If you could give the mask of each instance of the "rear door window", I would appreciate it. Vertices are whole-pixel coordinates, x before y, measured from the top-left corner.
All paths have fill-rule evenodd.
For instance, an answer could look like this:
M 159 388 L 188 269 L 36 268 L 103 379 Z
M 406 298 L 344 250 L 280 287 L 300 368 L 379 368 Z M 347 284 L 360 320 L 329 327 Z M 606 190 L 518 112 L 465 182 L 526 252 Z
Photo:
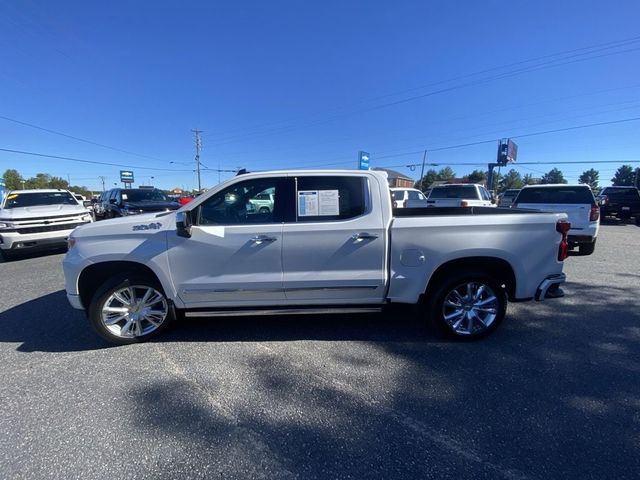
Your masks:
M 588 187 L 574 187 L 569 186 L 565 187 L 538 187 L 526 188 L 521 191 L 517 198 L 517 204 L 523 204 L 594 204 L 595 200 L 591 191 Z
M 301 176 L 296 179 L 296 222 L 309 222 L 345 220 L 363 215 L 367 211 L 368 203 L 368 184 L 366 178 L 355 176 Z
M 476 190 L 475 186 L 469 185 L 454 185 L 456 186 L 439 187 L 435 187 L 430 194 L 430 198 L 434 198 L 445 199 L 449 198 L 458 199 L 473 199 L 477 198 Z

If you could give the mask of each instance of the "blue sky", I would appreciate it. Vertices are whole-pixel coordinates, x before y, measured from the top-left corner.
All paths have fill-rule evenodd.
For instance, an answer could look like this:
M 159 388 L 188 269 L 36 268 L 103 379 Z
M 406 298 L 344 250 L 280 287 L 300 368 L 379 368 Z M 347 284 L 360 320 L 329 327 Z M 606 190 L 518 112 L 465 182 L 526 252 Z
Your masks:
M 0 118 L 0 148 L 126 165 L 134 170 L 137 182 L 163 187 L 195 187 L 193 128 L 203 129 L 203 186 L 211 186 L 233 174 L 214 169 L 355 168 L 358 149 L 371 152 L 371 166 L 392 167 L 417 179 L 420 170 L 405 167 L 422 161 L 421 149 L 429 148 L 428 162 L 451 166 L 460 176 L 495 159 L 496 138 L 516 136 L 520 162 L 577 161 L 581 165 L 559 165 L 570 181 L 592 166 L 600 171 L 601 184 L 607 184 L 618 165 L 640 160 L 640 120 L 519 138 L 518 135 L 640 117 L 640 4 L 636 1 L 450 1 L 196 2 L 106 2 L 25 0 L 0 2 L 0 116 L 112 147 L 107 148 L 57 135 Z M 118 181 L 118 167 L 0 152 L 0 171 L 14 167 L 27 177 L 43 171 L 100 190 L 100 175 L 107 176 L 107 188 Z M 554 165 L 516 165 L 520 172 L 539 176 Z M 462 148 L 444 148 L 482 141 L 488 142 Z M 605 160 L 619 163 L 595 165 L 589 162 Z

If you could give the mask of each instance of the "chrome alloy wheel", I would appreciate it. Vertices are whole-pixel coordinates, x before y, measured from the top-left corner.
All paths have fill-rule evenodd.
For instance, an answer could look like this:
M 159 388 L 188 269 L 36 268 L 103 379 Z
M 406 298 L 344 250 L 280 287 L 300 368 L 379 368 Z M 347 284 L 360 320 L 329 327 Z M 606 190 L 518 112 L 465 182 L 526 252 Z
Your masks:
M 470 335 L 479 333 L 490 327 L 498 315 L 499 301 L 494 291 L 486 284 L 479 282 L 469 282 L 457 286 L 446 295 L 443 304 L 443 317 L 449 328 L 457 335 Z
M 169 311 L 168 304 L 163 294 L 151 287 L 143 285 L 132 285 L 114 291 L 104 303 L 101 312 L 102 324 L 114 335 L 124 338 L 133 338 L 149 334 L 159 328 L 166 318 Z

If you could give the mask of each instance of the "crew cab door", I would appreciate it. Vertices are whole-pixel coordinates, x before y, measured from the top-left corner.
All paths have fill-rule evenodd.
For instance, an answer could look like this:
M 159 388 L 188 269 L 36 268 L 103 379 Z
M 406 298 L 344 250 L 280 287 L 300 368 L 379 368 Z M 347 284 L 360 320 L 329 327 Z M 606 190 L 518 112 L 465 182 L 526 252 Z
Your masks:
M 273 178 L 256 178 L 236 183 L 208 198 L 191 210 L 193 224 L 190 238 L 181 237 L 170 231 L 168 238 L 168 253 L 171 276 L 178 295 L 187 307 L 242 306 L 281 304 L 284 300 L 282 258 L 282 211 L 281 190 L 287 179 Z M 273 209 L 269 211 L 259 211 L 252 202 L 256 196 L 267 193 L 275 195 Z
M 379 195 L 371 196 L 368 178 L 362 175 L 343 175 L 337 176 L 299 175 L 293 179 L 295 188 L 293 202 L 296 210 L 283 226 L 283 261 L 285 294 L 288 302 L 293 304 L 360 303 L 365 304 L 382 302 L 385 296 L 387 239 L 381 211 Z

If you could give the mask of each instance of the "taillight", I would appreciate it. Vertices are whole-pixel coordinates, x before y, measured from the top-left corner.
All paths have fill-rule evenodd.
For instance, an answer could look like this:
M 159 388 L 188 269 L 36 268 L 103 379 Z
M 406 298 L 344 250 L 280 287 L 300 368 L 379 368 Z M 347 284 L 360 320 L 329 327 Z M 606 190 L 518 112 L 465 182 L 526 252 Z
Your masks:
M 600 216 L 600 208 L 596 205 L 594 205 L 591 207 L 589 220 L 593 222 L 598 220 Z
M 463 207 L 468 207 L 469 205 L 467 201 L 466 200 L 462 200 L 460 206 Z
M 564 220 L 559 220 L 556 225 L 556 231 L 562 234 L 562 238 L 559 246 L 558 255 L 558 261 L 562 261 L 568 257 L 568 233 L 571 227 L 571 225 L 568 221 Z

